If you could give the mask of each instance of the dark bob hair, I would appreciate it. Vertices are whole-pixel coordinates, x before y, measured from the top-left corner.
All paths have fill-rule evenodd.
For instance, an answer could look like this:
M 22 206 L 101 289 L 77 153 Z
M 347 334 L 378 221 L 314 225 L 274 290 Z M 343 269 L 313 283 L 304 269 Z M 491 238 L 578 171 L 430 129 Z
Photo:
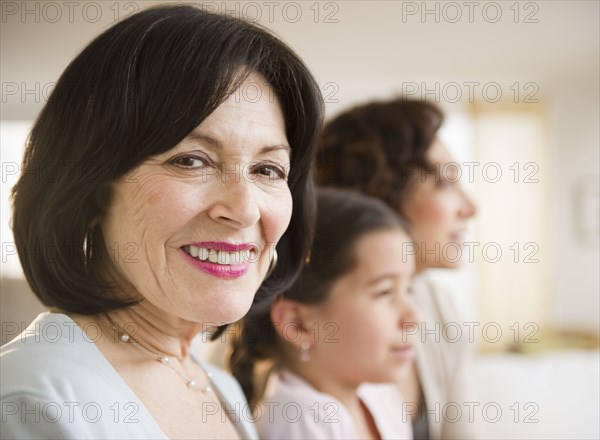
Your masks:
M 428 101 L 412 100 L 401 97 L 387 102 L 374 102 L 355 107 L 339 115 L 326 124 L 321 135 L 318 148 L 316 177 L 319 185 L 353 189 L 382 200 L 398 212 L 403 214 L 404 203 L 410 187 L 421 172 L 434 172 L 436 166 L 428 162 L 426 154 L 443 122 L 443 114 L 438 107 Z
M 112 182 L 133 176 L 136 166 L 150 156 L 162 153 L 174 147 L 220 105 L 253 72 L 261 74 L 272 87 L 282 107 L 287 137 L 292 150 L 288 184 L 293 198 L 293 212 L 290 225 L 278 244 L 279 264 L 258 291 L 255 300 L 267 299 L 290 286 L 306 256 L 310 245 L 314 215 L 314 199 L 311 169 L 317 136 L 322 124 L 323 106 L 319 88 L 303 61 L 287 46 L 266 30 L 242 20 L 185 5 L 149 8 L 116 24 L 93 40 L 66 68 L 31 131 L 25 151 L 22 175 L 13 190 L 13 228 L 18 252 L 25 275 L 33 291 L 44 304 L 74 313 L 93 314 L 134 304 L 132 299 L 119 299 L 110 293 L 111 283 L 100 275 L 99 265 L 107 251 L 99 226 L 94 226 L 110 204 Z M 61 173 L 49 173 L 50 168 L 59 169 Z
M 354 269 L 357 263 L 355 248 L 358 241 L 367 234 L 385 230 L 401 230 L 411 239 L 408 223 L 393 210 L 380 200 L 352 191 L 330 188 L 318 188 L 317 193 L 317 211 L 314 241 L 312 245 L 310 259 L 305 265 L 293 285 L 280 296 L 304 304 L 318 304 L 327 301 L 333 284 L 342 276 Z M 249 402 L 256 402 L 261 398 L 255 390 L 254 369 L 256 363 L 265 360 L 280 362 L 282 352 L 270 315 L 270 303 L 267 307 L 253 307 L 250 311 L 240 322 L 241 330 L 235 339 L 229 363 L 232 372 L 241 385 Z

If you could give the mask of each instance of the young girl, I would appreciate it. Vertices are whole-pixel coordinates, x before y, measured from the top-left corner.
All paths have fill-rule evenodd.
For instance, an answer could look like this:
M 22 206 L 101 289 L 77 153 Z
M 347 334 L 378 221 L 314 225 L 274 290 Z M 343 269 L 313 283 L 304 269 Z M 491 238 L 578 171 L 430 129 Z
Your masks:
M 258 402 L 254 413 L 260 438 L 266 439 L 325 438 L 331 439 L 354 438 L 412 438 L 410 419 L 399 416 L 403 408 L 403 400 L 396 385 L 411 368 L 414 356 L 413 338 L 418 319 L 407 293 L 415 267 L 414 258 L 405 252 L 411 240 L 401 219 L 381 202 L 350 191 L 323 189 L 318 194 L 316 234 L 310 258 L 294 285 L 269 307 L 256 304 L 243 321 L 241 335 L 235 344 L 231 359 L 231 367 L 250 401 Z M 272 360 L 273 366 L 263 397 L 255 388 L 254 372 L 257 361 Z

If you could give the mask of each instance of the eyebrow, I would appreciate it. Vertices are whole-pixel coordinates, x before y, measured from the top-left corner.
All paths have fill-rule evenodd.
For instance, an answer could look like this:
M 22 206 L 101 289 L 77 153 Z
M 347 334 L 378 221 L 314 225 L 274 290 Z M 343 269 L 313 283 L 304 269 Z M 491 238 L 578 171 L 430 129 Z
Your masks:
M 223 144 L 218 140 L 207 134 L 196 131 L 193 131 L 184 139 L 189 140 L 196 140 L 203 141 L 207 143 L 213 148 L 217 150 L 223 150 Z M 278 144 L 276 145 L 269 145 L 265 146 L 260 149 L 259 154 L 262 154 L 274 151 L 283 150 L 291 156 L 291 147 L 286 144 Z

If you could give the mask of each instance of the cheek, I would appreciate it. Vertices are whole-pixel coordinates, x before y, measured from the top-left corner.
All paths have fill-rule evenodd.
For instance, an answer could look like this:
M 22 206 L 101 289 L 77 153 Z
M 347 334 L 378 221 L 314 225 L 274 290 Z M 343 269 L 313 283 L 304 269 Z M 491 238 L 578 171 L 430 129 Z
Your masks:
M 277 242 L 288 228 L 291 218 L 293 205 L 291 193 L 288 188 L 276 194 L 268 195 L 263 202 L 263 208 L 261 216 L 261 222 L 263 226 L 266 241 L 271 242 Z
M 169 237 L 194 215 L 195 209 L 193 205 L 193 200 L 198 193 L 185 188 L 180 182 L 167 179 L 145 179 L 142 175 L 140 180 L 136 183 L 122 184 L 114 189 L 112 204 L 102 223 L 102 227 L 107 244 L 121 248 L 125 245 L 135 245 L 140 252 L 150 251 L 150 255 L 159 256 L 158 248 L 162 248 Z
M 165 180 L 154 181 L 138 188 L 132 195 L 129 201 L 131 205 L 129 210 L 131 216 L 127 221 L 134 225 L 138 234 L 142 234 L 149 240 L 157 239 L 161 237 L 167 237 L 176 231 L 198 212 L 198 200 L 200 195 L 197 190 L 192 189 L 178 181 L 163 179 Z M 157 243 L 145 243 L 151 245 Z
M 350 357 L 357 357 L 369 359 L 369 356 L 365 356 L 366 353 L 374 353 L 379 351 L 382 342 L 386 337 L 386 329 L 382 327 L 382 322 L 378 319 L 378 315 L 368 308 L 364 307 L 359 310 L 356 310 L 338 315 L 337 326 L 338 333 L 337 338 L 341 346 L 342 351 L 349 353 Z
M 429 232 L 438 228 L 443 228 L 445 223 L 452 217 L 452 208 L 448 200 L 440 194 L 429 194 L 428 196 L 411 202 L 406 210 L 408 219 L 414 226 L 417 231 L 425 231 Z

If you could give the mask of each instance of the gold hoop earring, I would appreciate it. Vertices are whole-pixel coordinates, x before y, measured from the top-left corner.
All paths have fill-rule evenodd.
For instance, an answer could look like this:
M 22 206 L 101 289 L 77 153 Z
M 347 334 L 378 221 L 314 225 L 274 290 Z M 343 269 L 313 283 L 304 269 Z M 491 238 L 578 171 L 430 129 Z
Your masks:
M 273 272 L 277 264 L 278 259 L 278 255 L 276 249 L 274 249 L 273 256 L 270 263 L 269 268 L 265 277 L 266 280 Z

